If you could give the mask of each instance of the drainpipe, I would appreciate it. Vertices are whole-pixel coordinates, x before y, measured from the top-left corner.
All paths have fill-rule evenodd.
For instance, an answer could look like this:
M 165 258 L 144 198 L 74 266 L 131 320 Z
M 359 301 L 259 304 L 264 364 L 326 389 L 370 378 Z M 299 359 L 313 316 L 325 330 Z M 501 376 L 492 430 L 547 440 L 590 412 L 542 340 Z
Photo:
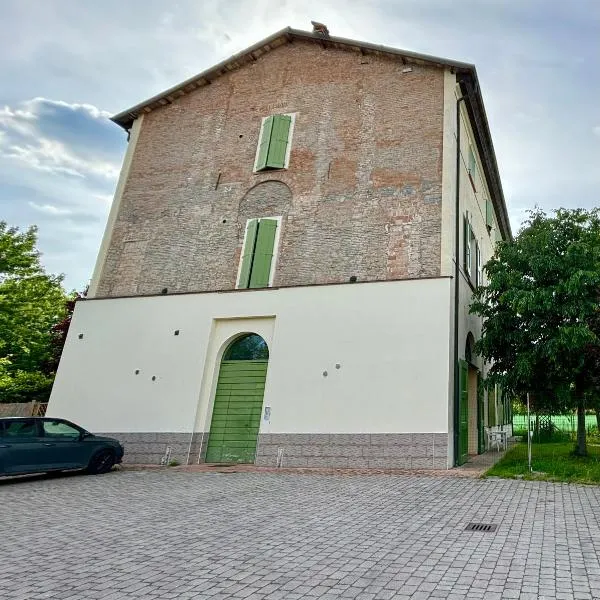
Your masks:
M 459 428 L 460 424 L 459 403 L 460 397 L 458 356 L 459 358 L 459 341 L 458 337 L 459 329 L 459 304 L 460 258 L 459 254 L 460 244 L 460 159 L 461 155 L 460 146 L 461 139 L 460 114 L 460 103 L 466 99 L 467 95 L 462 95 L 456 102 L 456 138 L 457 142 L 456 157 L 455 208 L 455 252 L 454 293 L 454 388 L 454 404 L 453 408 L 454 426 L 453 431 L 454 453 L 454 466 L 458 466 L 459 452 Z

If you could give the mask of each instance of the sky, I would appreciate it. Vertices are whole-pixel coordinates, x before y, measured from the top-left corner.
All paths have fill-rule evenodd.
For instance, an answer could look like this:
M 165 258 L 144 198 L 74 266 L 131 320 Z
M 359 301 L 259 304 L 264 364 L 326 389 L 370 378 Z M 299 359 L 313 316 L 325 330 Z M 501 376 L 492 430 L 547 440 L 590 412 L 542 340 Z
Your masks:
M 600 8 L 599 0 L 411 0 L 159 0 L 0 0 L 0 219 L 21 228 L 37 224 L 42 261 L 49 273 L 65 273 L 65 288 L 83 290 L 91 277 L 126 145 L 126 133 L 107 118 L 194 75 L 284 27 L 311 30 L 310 20 L 327 23 L 331 34 L 472 63 L 477 67 L 513 231 L 517 230 L 530 208 L 593 207 L 600 203 Z

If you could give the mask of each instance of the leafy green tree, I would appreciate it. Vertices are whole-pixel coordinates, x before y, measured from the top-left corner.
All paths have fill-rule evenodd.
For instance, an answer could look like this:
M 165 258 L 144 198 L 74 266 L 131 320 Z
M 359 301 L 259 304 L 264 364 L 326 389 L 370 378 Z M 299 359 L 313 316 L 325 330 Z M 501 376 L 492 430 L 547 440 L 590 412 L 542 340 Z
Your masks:
M 44 372 L 44 367 L 53 357 L 53 327 L 65 318 L 67 313 L 65 292 L 62 286 L 62 276 L 47 275 L 40 265 L 38 252 L 36 248 L 36 228 L 32 227 L 22 234 L 17 228 L 7 226 L 5 222 L 0 222 L 0 401 L 15 402 L 47 399 L 52 385 L 53 373 Z
M 576 407 L 578 418 L 576 454 L 583 456 L 587 454 L 585 434 L 585 397 L 597 389 L 599 367 L 600 329 L 595 326 L 599 316 L 600 282 L 600 212 L 596 211 L 558 209 L 551 217 L 540 210 L 533 211 L 513 242 L 499 242 L 495 255 L 485 266 L 489 284 L 476 290 L 470 311 L 484 318 L 482 336 L 476 345 L 476 351 L 492 364 L 489 377 L 492 382 L 500 383 L 508 392 L 521 397 L 528 392 L 532 393 L 537 402 L 548 407 L 563 407 L 570 403 Z
M 0 220 L 0 280 L 8 276 L 24 276 L 38 272 L 40 268 L 39 261 L 39 254 L 35 247 L 37 239 L 37 229 L 34 225 L 25 232 L 20 232 L 18 228 L 14 227 L 9 227 L 6 222 Z

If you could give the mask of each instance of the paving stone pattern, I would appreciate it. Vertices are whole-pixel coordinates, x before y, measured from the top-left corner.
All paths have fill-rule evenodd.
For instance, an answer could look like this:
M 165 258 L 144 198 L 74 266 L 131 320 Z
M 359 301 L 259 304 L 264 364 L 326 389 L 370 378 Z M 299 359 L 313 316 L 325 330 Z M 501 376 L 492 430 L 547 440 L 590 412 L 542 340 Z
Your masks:
M 600 510 L 600 488 L 532 482 L 421 476 L 338 476 L 252 473 L 219 474 L 166 471 L 121 471 L 102 476 L 76 476 L 0 482 L 2 513 L 0 524 L 0 598 L 9 600 L 66 599 L 131 599 L 250 598 L 275 600 L 308 598 L 403 599 L 447 598 L 600 599 Z M 500 526 L 494 534 L 466 532 L 463 528 L 471 521 L 496 523 Z

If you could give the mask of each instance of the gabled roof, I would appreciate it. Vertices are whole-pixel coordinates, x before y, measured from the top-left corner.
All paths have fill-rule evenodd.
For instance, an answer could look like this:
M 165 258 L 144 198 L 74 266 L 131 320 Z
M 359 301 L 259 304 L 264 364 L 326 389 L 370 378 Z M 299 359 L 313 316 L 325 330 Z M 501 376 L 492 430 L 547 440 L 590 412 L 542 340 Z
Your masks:
M 372 55 L 385 55 L 395 58 L 405 64 L 416 64 L 436 66 L 449 69 L 457 75 L 457 79 L 466 98 L 466 106 L 472 122 L 484 168 L 490 184 L 498 221 L 505 237 L 512 238 L 512 236 L 490 132 L 477 77 L 475 66 L 471 64 L 360 41 L 308 32 L 287 27 L 208 69 L 128 109 L 113 116 L 111 120 L 128 131 L 133 122 L 138 116 L 174 102 L 177 98 L 208 85 L 219 77 L 255 61 L 264 54 L 284 45 L 300 40 L 313 42 L 327 48 L 337 48 Z

